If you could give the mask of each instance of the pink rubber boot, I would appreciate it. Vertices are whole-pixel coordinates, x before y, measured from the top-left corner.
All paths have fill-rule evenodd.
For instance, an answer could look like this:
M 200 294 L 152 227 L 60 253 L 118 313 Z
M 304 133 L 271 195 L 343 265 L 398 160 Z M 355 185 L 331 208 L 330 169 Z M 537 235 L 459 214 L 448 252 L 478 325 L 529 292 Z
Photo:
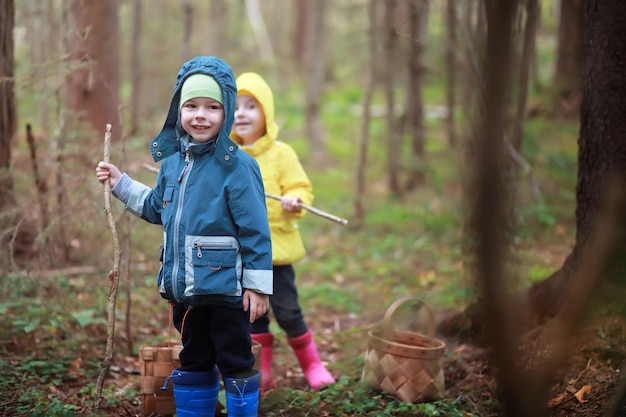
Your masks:
M 312 331 L 309 329 L 303 335 L 293 338 L 288 338 L 288 342 L 293 349 L 296 355 L 301 367 L 310 386 L 314 390 L 319 390 L 321 387 L 335 383 L 335 380 L 321 362 L 318 353 L 313 337 Z
M 272 365 L 273 361 L 273 351 L 274 335 L 270 332 L 265 333 L 251 333 L 251 339 L 257 342 L 261 345 L 261 391 L 266 391 L 275 387 L 275 382 L 273 379 Z

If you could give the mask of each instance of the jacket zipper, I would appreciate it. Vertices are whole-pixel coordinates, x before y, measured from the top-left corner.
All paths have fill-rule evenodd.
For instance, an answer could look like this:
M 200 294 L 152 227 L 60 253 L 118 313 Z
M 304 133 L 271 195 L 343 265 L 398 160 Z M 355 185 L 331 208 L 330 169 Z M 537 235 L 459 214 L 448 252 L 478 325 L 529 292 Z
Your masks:
M 229 244 L 221 244 L 217 243 L 207 244 L 201 244 L 196 242 L 195 244 L 194 242 L 194 248 L 196 249 L 198 258 L 202 258 L 202 249 L 204 248 L 219 249 L 235 249 Z
M 190 162 L 190 158 L 189 145 L 187 145 L 185 149 L 185 165 L 178 178 L 178 182 L 180 183 L 184 176 L 188 168 Z
M 172 289 L 174 298 L 179 302 L 183 301 L 178 298 L 177 285 L 177 278 L 180 269 L 179 260 L 179 229 L 183 206 L 183 202 L 188 176 L 186 173 L 190 171 L 193 165 L 193 159 L 190 154 L 188 145 L 185 150 L 185 165 L 179 177 L 178 181 L 181 182 L 180 190 L 175 219 L 174 228 L 174 237 L 173 241 L 174 247 L 174 262 L 175 268 L 173 269 L 172 280 Z

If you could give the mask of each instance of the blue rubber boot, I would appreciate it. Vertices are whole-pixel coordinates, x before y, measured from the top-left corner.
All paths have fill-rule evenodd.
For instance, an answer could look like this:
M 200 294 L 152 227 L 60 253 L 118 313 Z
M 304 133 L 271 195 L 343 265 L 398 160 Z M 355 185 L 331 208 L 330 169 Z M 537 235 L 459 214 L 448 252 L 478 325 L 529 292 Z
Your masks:
M 219 375 L 217 368 L 207 372 L 190 372 L 174 369 L 171 375 L 167 377 L 162 388 L 165 389 L 170 379 L 173 381 L 173 388 L 177 417 L 214 417 L 215 415 L 220 388 Z
M 259 395 L 259 390 L 261 382 L 261 375 L 258 371 L 254 369 L 254 375 L 246 378 L 234 378 L 224 377 L 224 385 L 226 393 L 226 406 L 229 417 L 258 417 Z

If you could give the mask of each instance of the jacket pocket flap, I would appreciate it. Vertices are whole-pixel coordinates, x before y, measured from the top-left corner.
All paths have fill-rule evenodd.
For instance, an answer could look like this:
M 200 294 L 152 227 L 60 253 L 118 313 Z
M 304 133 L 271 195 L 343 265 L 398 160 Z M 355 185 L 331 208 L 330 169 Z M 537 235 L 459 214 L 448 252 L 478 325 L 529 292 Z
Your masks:
M 202 249 L 193 256 L 193 265 L 195 266 L 208 267 L 212 269 L 218 269 L 222 267 L 235 267 L 237 260 L 237 250 L 216 250 Z

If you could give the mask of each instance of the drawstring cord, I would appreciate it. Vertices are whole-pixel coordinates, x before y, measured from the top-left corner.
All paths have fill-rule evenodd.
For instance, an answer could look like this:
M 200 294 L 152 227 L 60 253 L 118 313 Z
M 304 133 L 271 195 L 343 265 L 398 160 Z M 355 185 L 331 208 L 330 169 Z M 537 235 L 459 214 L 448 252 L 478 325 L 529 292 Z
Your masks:
M 235 404 L 239 407 L 244 407 L 248 404 L 247 403 L 244 399 L 244 397 L 245 389 L 248 383 L 248 380 L 243 380 L 243 386 L 241 390 L 240 390 L 238 384 L 237 386 L 237 381 L 233 380 L 232 383 L 235 388 L 239 394 L 240 395 L 241 403 L 239 404 Z
M 168 324 L 168 348 L 171 348 L 172 322 L 173 310 L 174 302 L 169 302 L 170 308 L 170 312 Z M 186 310 L 182 320 L 180 334 L 180 339 L 182 343 L 184 327 L 187 316 L 189 312 L 192 308 L 190 305 Z
M 179 371 L 175 370 L 165 379 L 163 386 L 162 385 L 161 390 L 167 390 L 167 386 L 169 382 L 170 379 L 176 377 L 181 377 L 182 375 L 183 374 Z
M 187 316 L 190 311 L 191 311 L 192 307 L 190 305 L 186 310 L 182 320 L 180 334 L 180 339 L 182 343 L 184 327 Z
M 173 309 L 174 303 L 172 302 L 169 303 L 170 309 L 168 321 L 168 349 L 171 349 L 171 343 L 172 327 L 172 323 Z

